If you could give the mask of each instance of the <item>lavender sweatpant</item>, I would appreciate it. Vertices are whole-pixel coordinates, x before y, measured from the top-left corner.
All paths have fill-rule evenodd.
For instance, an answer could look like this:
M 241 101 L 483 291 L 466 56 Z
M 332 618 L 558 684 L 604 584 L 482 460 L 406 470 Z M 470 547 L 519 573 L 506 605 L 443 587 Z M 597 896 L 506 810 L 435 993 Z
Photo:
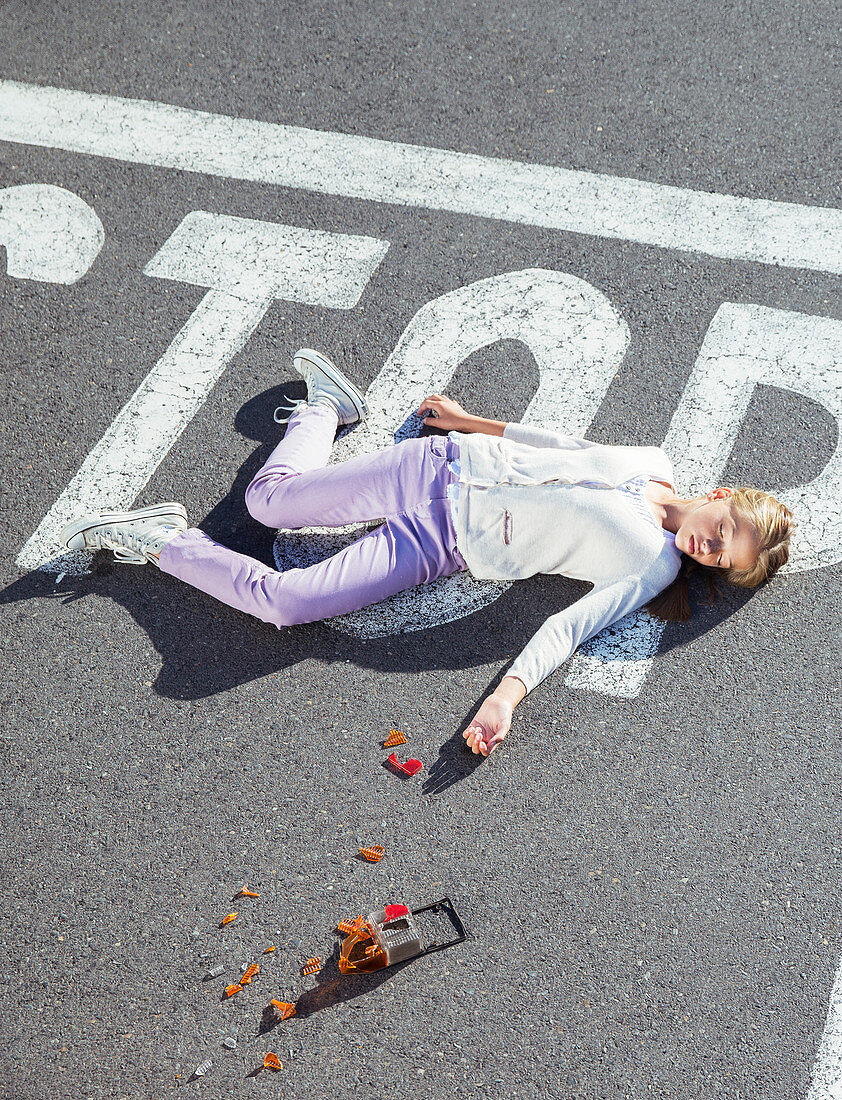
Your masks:
M 384 522 L 336 554 L 312 566 L 277 572 L 256 560 L 223 547 L 198 529 L 189 529 L 169 541 L 160 552 L 159 568 L 233 607 L 279 627 L 325 619 L 367 606 L 405 589 L 467 568 L 458 551 L 447 486 L 455 478 L 447 463 L 458 456 L 458 445 L 448 437 L 411 439 L 372 454 L 327 466 L 337 426 L 337 417 L 327 406 L 313 405 L 292 416 L 283 439 L 247 488 L 245 498 L 250 515 L 268 527 L 294 529 L 311 526 L 337 526 L 380 519 Z

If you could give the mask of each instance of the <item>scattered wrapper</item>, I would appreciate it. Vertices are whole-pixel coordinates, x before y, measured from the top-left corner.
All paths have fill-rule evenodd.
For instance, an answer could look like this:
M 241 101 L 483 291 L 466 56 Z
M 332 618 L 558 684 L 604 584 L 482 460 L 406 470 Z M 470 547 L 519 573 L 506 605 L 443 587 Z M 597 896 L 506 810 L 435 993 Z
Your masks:
M 378 845 L 368 847 L 360 848 L 358 853 L 366 860 L 370 862 L 379 862 L 383 857 L 385 850 L 382 846 Z
M 270 1004 L 280 1016 L 281 1021 L 288 1019 L 296 1014 L 296 1007 L 295 1003 L 283 1002 L 275 999 L 271 999 Z
M 253 963 L 247 969 L 240 980 L 240 986 L 251 984 L 252 979 L 260 972 L 259 964 Z
M 392 753 L 388 759 L 388 763 L 408 776 L 412 777 L 423 768 L 423 763 L 416 759 L 409 759 L 404 763 L 400 763 L 397 759 L 396 754 Z

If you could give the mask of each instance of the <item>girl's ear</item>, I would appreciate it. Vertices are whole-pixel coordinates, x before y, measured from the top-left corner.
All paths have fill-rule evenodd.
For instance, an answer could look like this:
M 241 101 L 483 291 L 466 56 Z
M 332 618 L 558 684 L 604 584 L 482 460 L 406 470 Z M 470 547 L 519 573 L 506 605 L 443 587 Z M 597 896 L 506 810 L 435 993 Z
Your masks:
M 706 494 L 707 500 L 718 500 L 725 499 L 733 495 L 733 490 L 728 487 L 718 487 Z

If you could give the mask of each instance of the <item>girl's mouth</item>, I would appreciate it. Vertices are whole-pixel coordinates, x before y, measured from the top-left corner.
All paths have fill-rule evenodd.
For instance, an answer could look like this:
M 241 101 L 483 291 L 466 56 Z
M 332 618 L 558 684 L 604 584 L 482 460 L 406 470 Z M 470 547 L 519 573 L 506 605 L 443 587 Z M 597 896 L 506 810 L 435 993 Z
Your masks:
M 692 534 L 689 537 L 688 552 L 691 557 L 695 552 L 696 548 L 694 536 Z

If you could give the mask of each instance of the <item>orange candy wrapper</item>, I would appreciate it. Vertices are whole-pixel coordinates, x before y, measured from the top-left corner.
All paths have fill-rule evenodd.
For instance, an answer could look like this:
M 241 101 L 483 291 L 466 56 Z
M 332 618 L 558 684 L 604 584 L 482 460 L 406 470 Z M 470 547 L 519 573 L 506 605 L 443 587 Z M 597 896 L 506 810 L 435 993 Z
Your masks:
M 323 967 L 323 957 L 310 957 L 305 963 L 302 969 L 302 975 L 309 975 L 317 973 L 321 971 Z
M 276 951 L 276 947 L 274 944 L 269 946 L 263 950 L 263 954 L 268 954 Z
M 347 928 L 348 934 L 341 947 L 339 962 L 340 973 L 346 974 L 357 971 L 367 972 L 381 968 L 386 962 L 385 953 L 373 943 L 363 950 L 363 945 L 372 938 L 371 929 L 362 916 L 358 916 L 354 922 L 341 922 L 345 927 L 339 929 L 344 932 Z
M 251 890 L 247 886 L 243 886 L 241 890 L 235 897 L 239 898 L 240 897 L 259 898 L 260 894 Z
M 369 847 L 359 848 L 359 854 L 362 855 L 368 862 L 379 862 L 383 857 L 385 850 L 382 846 L 378 845 Z
M 407 743 L 407 739 L 404 734 L 400 731 L 392 729 L 388 738 L 384 741 L 383 746 L 385 748 L 392 748 Z
M 226 915 L 222 920 L 220 924 L 220 927 L 226 926 L 236 920 L 238 916 L 238 912 L 235 911 Z
M 240 986 L 250 984 L 253 978 L 260 972 L 260 968 L 258 964 L 254 963 L 249 966 L 240 980 Z
M 225 992 L 226 998 L 230 998 L 243 989 L 242 985 L 238 983 L 234 983 L 226 987 Z
M 276 1053 L 269 1052 L 265 1055 L 263 1064 L 264 1068 L 277 1071 L 282 1069 L 282 1064 Z
M 275 999 L 271 999 L 270 1003 L 280 1014 L 281 1021 L 288 1019 L 296 1014 L 296 1005 L 293 1003 L 279 1001 Z

